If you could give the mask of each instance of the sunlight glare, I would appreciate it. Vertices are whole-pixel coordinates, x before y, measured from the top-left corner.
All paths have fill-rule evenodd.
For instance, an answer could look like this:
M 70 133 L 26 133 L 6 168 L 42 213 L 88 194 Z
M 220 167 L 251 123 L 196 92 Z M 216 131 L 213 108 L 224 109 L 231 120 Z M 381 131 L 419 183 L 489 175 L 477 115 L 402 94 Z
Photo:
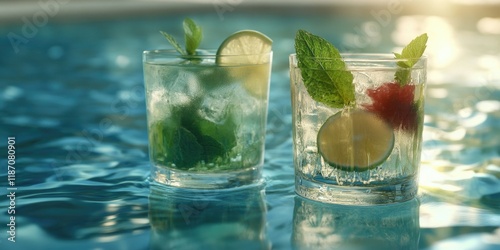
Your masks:
M 393 41 L 399 46 L 403 46 L 411 41 L 415 37 L 423 33 L 427 33 L 433 39 L 429 39 L 426 54 L 429 56 L 428 61 L 431 66 L 438 68 L 443 68 L 450 65 L 458 56 L 460 52 L 457 42 L 455 31 L 451 24 L 445 18 L 434 16 L 403 16 L 397 19 L 396 28 L 392 35 Z M 396 48 L 395 51 L 400 50 L 400 48 Z

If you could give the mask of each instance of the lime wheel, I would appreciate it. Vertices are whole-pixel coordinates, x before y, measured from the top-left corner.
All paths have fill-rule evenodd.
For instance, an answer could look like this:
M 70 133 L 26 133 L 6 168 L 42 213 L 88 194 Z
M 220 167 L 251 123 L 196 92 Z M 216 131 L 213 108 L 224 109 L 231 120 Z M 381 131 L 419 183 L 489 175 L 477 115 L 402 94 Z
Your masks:
M 317 138 L 317 143 L 318 149 L 323 158 L 330 166 L 344 170 L 360 172 L 375 168 L 384 162 L 389 156 L 393 150 L 395 137 L 391 125 L 386 122 L 374 113 L 362 110 L 349 110 L 339 112 L 328 118 L 319 131 Z

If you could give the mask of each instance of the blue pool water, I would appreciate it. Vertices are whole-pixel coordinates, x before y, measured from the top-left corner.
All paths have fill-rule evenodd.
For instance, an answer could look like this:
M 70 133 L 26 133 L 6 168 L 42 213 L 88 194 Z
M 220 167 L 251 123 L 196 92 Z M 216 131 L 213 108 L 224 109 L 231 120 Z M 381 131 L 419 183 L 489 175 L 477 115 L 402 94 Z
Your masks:
M 500 249 L 500 62 L 499 33 L 487 27 L 500 27 L 498 18 L 485 19 L 480 16 L 457 19 L 434 16 L 398 16 L 385 26 L 369 15 L 354 16 L 323 12 L 311 13 L 248 10 L 228 13 L 222 19 L 212 10 L 148 17 L 113 18 L 88 21 L 77 19 L 66 21 L 55 18 L 24 42 L 13 46 L 7 34 L 23 35 L 23 23 L 0 23 L 0 157 L 2 164 L 0 177 L 0 249 L 96 249 L 227 249 L 371 249 L 378 247 L 388 249 Z M 294 192 L 288 64 L 288 55 L 293 52 L 293 37 L 299 27 L 324 36 L 345 51 L 390 52 L 420 32 L 427 31 L 430 37 L 428 85 L 419 199 L 391 206 L 365 207 L 350 207 L 320 204 L 297 197 Z M 179 35 L 182 20 L 187 14 L 203 25 L 205 32 L 204 48 L 217 47 L 224 37 L 239 29 L 257 29 L 274 39 L 274 55 L 264 170 L 265 184 L 229 192 L 191 192 L 149 185 L 149 167 L 141 54 L 143 50 L 169 47 L 157 30 L 164 30 Z M 15 182 L 9 187 L 7 167 L 8 137 L 15 137 Z M 15 212 L 15 239 L 11 235 L 9 222 L 12 208 Z M 14 202 L 8 195 L 15 191 Z

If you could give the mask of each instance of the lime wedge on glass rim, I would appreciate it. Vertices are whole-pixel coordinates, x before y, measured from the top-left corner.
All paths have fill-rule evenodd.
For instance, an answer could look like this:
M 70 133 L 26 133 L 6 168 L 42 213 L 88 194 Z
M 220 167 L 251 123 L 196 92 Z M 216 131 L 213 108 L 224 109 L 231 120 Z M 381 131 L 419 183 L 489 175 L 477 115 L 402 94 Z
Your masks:
M 235 67 L 229 70 L 232 77 L 242 79 L 243 85 L 248 92 L 258 97 L 263 97 L 267 92 L 270 69 L 266 64 L 271 62 L 268 53 L 270 53 L 272 49 L 272 40 L 265 35 L 257 31 L 249 30 L 244 30 L 234 33 L 224 40 L 217 50 L 216 63 L 223 66 L 233 66 L 249 65 L 249 67 Z
M 318 132 L 317 141 L 318 149 L 324 160 L 332 167 L 348 171 L 355 171 L 360 172 L 372 169 L 383 163 L 391 153 L 394 146 L 394 135 L 392 127 L 386 122 L 373 113 L 361 110 L 348 110 L 338 112 L 327 119 Z

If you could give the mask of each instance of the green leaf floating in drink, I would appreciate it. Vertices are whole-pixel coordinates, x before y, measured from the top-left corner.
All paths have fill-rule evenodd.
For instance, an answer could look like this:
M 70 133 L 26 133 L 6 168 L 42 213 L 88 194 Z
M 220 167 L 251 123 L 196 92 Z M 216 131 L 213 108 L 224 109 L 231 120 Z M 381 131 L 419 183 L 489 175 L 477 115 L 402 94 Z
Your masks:
M 394 133 L 391 125 L 377 114 L 356 107 L 354 79 L 353 75 L 347 68 L 338 50 L 329 42 L 304 30 L 298 30 L 295 40 L 296 55 L 302 78 L 306 90 L 313 100 L 333 108 L 337 108 L 342 110 L 328 118 L 318 132 L 317 141 L 318 150 L 325 162 L 332 167 L 348 171 L 365 171 L 376 167 L 384 162 L 392 152 L 394 145 Z M 410 81 L 411 69 L 423 53 L 427 39 L 427 34 L 418 37 L 407 46 L 400 55 L 395 53 L 396 59 L 404 59 L 398 62 L 398 69 L 395 75 L 395 80 L 401 84 L 405 84 Z
M 196 111 L 198 106 L 197 102 L 193 102 L 193 107 L 179 110 L 179 115 L 181 118 L 181 126 L 191 132 L 196 137 L 196 142 L 202 146 L 201 159 L 206 162 L 210 162 L 214 160 L 218 157 L 224 157 L 236 144 L 236 137 L 235 132 L 237 128 L 233 118 L 229 113 L 224 116 L 223 122 L 219 123 L 216 123 L 199 116 L 196 112 L 191 112 L 191 110 Z
M 178 118 L 165 121 L 160 121 L 153 123 L 150 127 L 150 137 L 152 156 L 158 161 L 165 165 L 174 164 L 176 168 L 187 170 L 196 166 L 197 163 L 203 161 L 208 163 L 217 160 L 218 157 L 227 157 L 232 148 L 236 145 L 236 137 L 235 132 L 237 128 L 233 119 L 228 115 L 223 123 L 218 124 L 200 117 L 196 112 L 199 104 L 198 101 L 193 101 L 187 106 L 174 108 L 172 117 Z
M 203 158 L 203 154 L 204 152 L 203 147 L 198 141 L 198 140 L 192 132 L 183 127 L 178 127 L 173 134 L 172 142 L 174 146 L 170 148 L 172 157 L 172 162 L 174 162 L 178 168 L 188 168 L 195 165 L 199 161 Z

